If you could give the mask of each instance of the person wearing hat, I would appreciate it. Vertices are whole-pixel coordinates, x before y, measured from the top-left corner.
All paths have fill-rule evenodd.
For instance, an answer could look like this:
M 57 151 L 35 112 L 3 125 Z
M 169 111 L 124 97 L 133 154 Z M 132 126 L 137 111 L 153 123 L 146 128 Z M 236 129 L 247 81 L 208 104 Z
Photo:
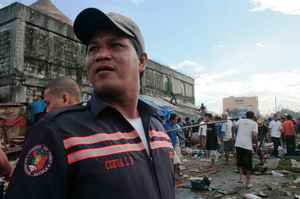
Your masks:
M 88 78 L 93 87 L 93 93 L 91 99 L 86 105 L 77 105 L 65 107 L 47 114 L 45 118 L 32 128 L 24 146 L 23 151 L 7 191 L 6 198 L 31 199 L 79 199 L 96 198 L 151 199 L 175 199 L 175 181 L 172 160 L 174 152 L 171 141 L 165 132 L 159 117 L 151 107 L 139 99 L 140 82 L 147 60 L 143 37 L 137 25 L 129 18 L 116 13 L 106 14 L 96 8 L 89 8 L 82 11 L 76 18 L 74 24 L 74 32 L 82 43 L 87 45 L 86 64 Z

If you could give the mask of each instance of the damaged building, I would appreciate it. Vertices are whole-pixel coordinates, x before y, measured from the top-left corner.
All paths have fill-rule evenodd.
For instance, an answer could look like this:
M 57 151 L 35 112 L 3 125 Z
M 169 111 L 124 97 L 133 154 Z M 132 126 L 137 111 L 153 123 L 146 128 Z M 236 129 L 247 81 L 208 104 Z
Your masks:
M 30 6 L 26 6 L 17 2 L 0 9 L 0 103 L 31 103 L 36 96 L 41 96 L 44 88 L 48 81 L 58 77 L 67 76 L 77 81 L 81 88 L 83 93 L 83 100 L 87 100 L 91 92 L 91 88 L 87 80 L 86 73 L 84 66 L 84 59 L 86 51 L 86 46 L 80 43 L 73 32 L 72 24 L 71 20 L 58 10 L 50 0 L 39 0 Z M 157 62 L 150 60 L 147 65 L 146 69 L 142 82 L 141 92 L 143 96 L 169 104 L 172 102 L 175 108 L 179 106 L 193 110 L 195 110 L 194 101 L 194 81 L 193 79 Z

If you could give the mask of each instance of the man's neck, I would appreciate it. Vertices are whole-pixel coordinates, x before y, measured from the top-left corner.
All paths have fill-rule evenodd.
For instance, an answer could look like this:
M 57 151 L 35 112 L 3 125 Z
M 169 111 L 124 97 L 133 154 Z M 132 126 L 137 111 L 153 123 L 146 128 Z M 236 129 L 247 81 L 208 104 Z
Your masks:
M 137 118 L 139 117 L 138 106 L 138 94 L 135 96 L 127 96 L 119 97 L 114 99 L 110 99 L 109 101 L 104 99 L 104 101 L 120 112 L 125 118 L 132 119 Z

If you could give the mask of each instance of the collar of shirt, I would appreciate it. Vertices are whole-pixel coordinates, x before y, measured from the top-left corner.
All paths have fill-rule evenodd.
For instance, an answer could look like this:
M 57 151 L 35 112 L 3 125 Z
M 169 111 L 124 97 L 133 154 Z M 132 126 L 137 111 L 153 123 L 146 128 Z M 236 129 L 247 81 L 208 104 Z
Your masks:
M 93 115 L 96 117 L 104 110 L 107 108 L 112 108 L 109 104 L 105 103 L 97 94 L 93 93 L 91 98 L 89 102 L 88 103 L 90 107 L 90 109 Z M 141 100 L 139 100 L 138 103 L 138 109 L 141 117 L 145 114 L 153 116 L 160 120 L 156 110 L 152 107 L 146 103 Z

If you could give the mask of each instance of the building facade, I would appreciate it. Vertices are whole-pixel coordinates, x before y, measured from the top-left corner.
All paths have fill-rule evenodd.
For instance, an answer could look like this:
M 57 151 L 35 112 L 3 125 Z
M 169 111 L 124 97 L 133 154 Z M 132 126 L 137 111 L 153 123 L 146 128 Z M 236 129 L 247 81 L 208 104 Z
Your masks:
M 67 76 L 77 81 L 83 92 L 83 100 L 87 99 L 92 90 L 87 80 L 86 73 L 84 66 L 84 59 L 86 51 L 86 46 L 80 43 L 73 32 L 71 21 L 65 16 L 54 6 L 50 0 L 39 0 L 30 6 L 26 6 L 20 3 L 14 3 L 4 8 L 0 9 L 0 102 L 11 102 L 18 103 L 31 102 L 37 96 L 41 96 L 44 88 L 48 81 L 55 78 L 63 76 Z M 157 97 L 161 97 L 167 100 L 176 99 L 178 104 L 185 103 L 194 105 L 194 81 L 191 77 L 181 74 L 170 68 L 162 65 L 154 61 L 150 60 L 146 67 L 146 71 L 142 80 L 141 94 Z
M 237 117 L 242 116 L 248 111 L 252 111 L 256 113 L 257 114 L 259 113 L 258 104 L 258 97 L 256 96 L 252 96 L 254 97 L 228 97 L 223 99 L 223 112 L 229 112 L 231 116 Z

